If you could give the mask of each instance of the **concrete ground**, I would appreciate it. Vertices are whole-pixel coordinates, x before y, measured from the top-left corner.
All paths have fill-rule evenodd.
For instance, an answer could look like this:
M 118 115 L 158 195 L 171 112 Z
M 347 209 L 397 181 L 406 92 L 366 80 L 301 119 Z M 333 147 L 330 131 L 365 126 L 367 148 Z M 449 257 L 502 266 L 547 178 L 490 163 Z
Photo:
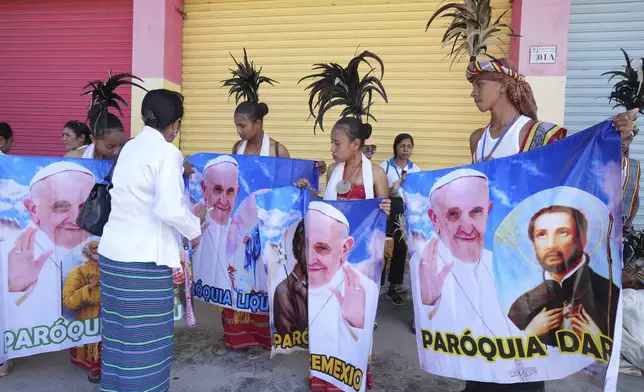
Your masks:
M 198 302 L 196 312 L 198 323 L 195 329 L 181 328 L 176 331 L 175 350 L 171 388 L 171 392 L 210 392 L 257 392 L 282 391 L 305 392 L 309 390 L 307 386 L 308 360 L 306 353 L 300 352 L 289 355 L 280 355 L 270 360 L 268 353 L 258 360 L 249 361 L 243 352 L 229 353 L 223 356 L 216 356 L 213 349 L 217 340 L 223 336 L 219 313 Z M 432 392 L 458 392 L 463 388 L 464 382 L 428 374 L 419 368 L 415 340 L 408 325 L 412 314 L 411 301 L 403 307 L 394 307 L 384 296 L 381 300 L 378 315 L 379 328 L 375 332 L 373 361 L 375 392 Z M 15 360 L 15 366 L 10 376 L 0 379 L 0 392 L 27 391 L 50 392 L 97 392 L 99 387 L 88 383 L 86 373 L 70 364 L 67 352 L 57 352 Z M 600 390 L 575 381 L 547 382 L 547 392 L 595 392 Z M 625 377 L 620 379 L 620 392 L 644 392 L 644 377 Z

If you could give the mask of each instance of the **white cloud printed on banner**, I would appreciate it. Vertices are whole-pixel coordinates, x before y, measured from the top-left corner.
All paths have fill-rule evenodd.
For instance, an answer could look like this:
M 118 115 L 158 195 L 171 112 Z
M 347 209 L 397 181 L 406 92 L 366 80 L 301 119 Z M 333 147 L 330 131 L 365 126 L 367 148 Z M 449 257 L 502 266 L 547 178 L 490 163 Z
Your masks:
M 285 227 L 289 227 L 288 222 L 292 222 L 301 219 L 301 215 L 296 211 L 284 211 L 277 209 L 266 210 L 258 208 L 258 217 L 262 229 L 262 233 L 266 238 L 267 241 L 274 242 L 278 240 L 283 234 Z

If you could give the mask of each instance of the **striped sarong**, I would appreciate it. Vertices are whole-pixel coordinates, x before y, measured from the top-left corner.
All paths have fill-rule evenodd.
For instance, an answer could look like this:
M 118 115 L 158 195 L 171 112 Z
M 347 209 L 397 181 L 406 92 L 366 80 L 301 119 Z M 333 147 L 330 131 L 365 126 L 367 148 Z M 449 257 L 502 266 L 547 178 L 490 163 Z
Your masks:
M 168 391 L 172 360 L 174 324 L 173 317 L 173 288 L 172 271 L 169 267 L 158 266 L 154 263 L 119 262 L 100 256 L 99 260 L 101 279 L 102 358 L 101 392 L 155 392 Z

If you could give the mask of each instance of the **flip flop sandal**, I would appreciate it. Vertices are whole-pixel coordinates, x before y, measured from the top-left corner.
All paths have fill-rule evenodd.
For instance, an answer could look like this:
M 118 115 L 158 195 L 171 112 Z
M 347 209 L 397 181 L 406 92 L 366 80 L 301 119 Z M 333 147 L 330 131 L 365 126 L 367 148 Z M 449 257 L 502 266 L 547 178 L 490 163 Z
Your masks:
M 224 339 L 223 339 L 219 341 L 218 344 L 215 349 L 214 353 L 219 356 L 224 355 L 229 352 L 230 349 L 226 346 L 225 341 Z
M 101 374 L 95 374 L 89 373 L 88 376 L 88 381 L 91 383 L 96 384 L 100 384 L 101 376 Z

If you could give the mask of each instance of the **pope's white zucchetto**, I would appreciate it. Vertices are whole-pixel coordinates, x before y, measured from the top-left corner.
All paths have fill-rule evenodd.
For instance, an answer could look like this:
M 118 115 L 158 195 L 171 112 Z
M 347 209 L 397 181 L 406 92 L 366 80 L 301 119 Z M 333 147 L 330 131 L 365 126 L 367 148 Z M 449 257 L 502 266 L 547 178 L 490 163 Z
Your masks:
M 438 178 L 432 187 L 429 194 L 430 199 L 435 191 L 448 184 L 458 179 L 470 177 L 482 178 L 488 181 L 487 176 L 483 173 L 479 171 L 471 169 L 463 168 L 465 169 L 458 169 L 450 172 L 442 177 Z
M 217 157 L 208 161 L 204 167 L 203 171 L 205 172 L 208 169 L 213 166 L 223 163 L 230 163 L 238 167 L 239 167 L 238 162 L 232 157 L 228 155 L 221 155 Z
M 63 161 L 55 162 L 51 164 L 44 167 L 38 171 L 36 173 L 31 180 L 29 186 L 30 190 L 36 183 L 45 179 L 53 175 L 61 173 L 70 171 L 79 172 L 92 176 L 92 179 L 95 179 L 93 173 L 86 168 L 78 164 L 71 162 Z
M 314 201 L 309 203 L 308 210 L 312 210 L 320 212 L 328 217 L 333 219 L 346 226 L 348 231 L 350 230 L 350 226 L 348 221 L 344 214 L 337 209 L 331 205 L 327 203 L 319 201 Z

